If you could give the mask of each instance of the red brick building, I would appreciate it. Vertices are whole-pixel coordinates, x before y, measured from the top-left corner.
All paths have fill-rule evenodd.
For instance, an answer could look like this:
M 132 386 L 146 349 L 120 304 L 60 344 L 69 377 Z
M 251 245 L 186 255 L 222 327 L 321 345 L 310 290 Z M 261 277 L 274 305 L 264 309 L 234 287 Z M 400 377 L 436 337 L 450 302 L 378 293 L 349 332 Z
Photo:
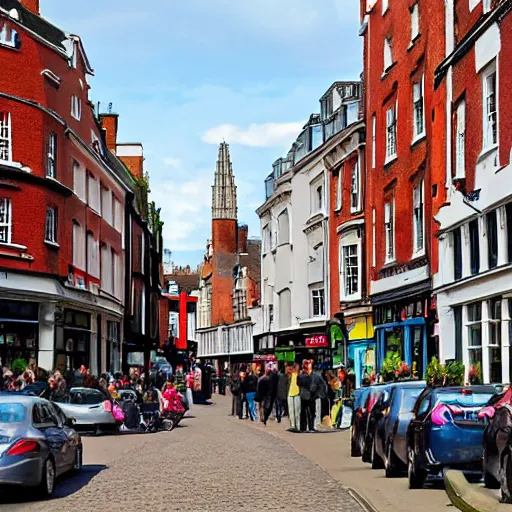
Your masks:
M 409 363 L 418 374 L 423 374 L 428 357 L 437 349 L 432 345 L 430 265 L 432 249 L 431 241 L 432 196 L 437 196 L 438 188 L 432 179 L 432 121 L 444 115 L 443 105 L 436 105 L 433 98 L 435 68 L 444 58 L 443 28 L 445 20 L 444 1 L 381 0 L 377 2 L 361 1 L 363 22 L 361 32 L 364 37 L 364 71 L 367 142 L 366 150 L 367 182 L 365 215 L 366 219 L 367 271 L 376 332 L 378 367 L 389 351 L 398 351 L 402 359 Z

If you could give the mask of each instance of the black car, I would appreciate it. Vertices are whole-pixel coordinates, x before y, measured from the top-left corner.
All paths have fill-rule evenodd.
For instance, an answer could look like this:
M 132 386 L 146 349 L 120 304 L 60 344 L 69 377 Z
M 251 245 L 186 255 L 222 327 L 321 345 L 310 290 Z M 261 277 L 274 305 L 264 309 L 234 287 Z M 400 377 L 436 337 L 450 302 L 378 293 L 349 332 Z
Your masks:
M 482 409 L 496 393 L 495 386 L 470 386 L 466 387 L 436 388 L 426 388 L 418 398 L 413 410 L 413 418 L 409 425 L 407 433 L 408 466 L 409 488 L 422 488 L 428 474 L 437 475 L 446 467 L 468 470 L 481 470 L 483 451 L 482 445 L 485 422 L 480 413 Z
M 505 392 L 494 396 L 482 410 L 479 415 L 488 421 L 483 438 L 483 461 L 484 481 L 487 488 L 501 489 L 502 501 L 506 503 L 512 503 L 512 388 Z

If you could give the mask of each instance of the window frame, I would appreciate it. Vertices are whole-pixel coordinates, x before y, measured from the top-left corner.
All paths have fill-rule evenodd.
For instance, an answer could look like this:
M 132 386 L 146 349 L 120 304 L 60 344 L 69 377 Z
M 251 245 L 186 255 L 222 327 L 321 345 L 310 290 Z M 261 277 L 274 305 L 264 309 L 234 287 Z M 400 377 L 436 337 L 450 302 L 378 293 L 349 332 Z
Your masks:
M 487 245 L 488 261 L 488 269 L 495 269 L 498 265 L 499 239 L 498 213 L 497 209 L 489 212 L 485 216 L 485 221 Z M 495 249 L 494 251 L 491 249 Z
M 386 154 L 385 165 L 393 161 L 397 158 L 397 110 L 398 100 L 393 105 L 386 109 Z M 393 148 L 393 152 L 389 151 Z
M 459 101 L 456 109 L 455 138 L 455 179 L 465 179 L 465 147 L 466 125 L 466 104 L 465 97 Z
M 56 207 L 50 207 L 52 206 L 46 208 L 45 225 L 45 234 L 44 241 L 51 244 L 58 245 L 58 211 Z
M 384 219 L 385 241 L 385 265 L 396 261 L 395 231 L 395 201 L 394 196 L 388 201 L 384 203 Z M 390 210 L 388 215 L 387 210 Z
M 377 122 L 376 115 L 375 112 L 372 116 L 372 169 L 376 169 L 376 134 Z
M 81 99 L 77 96 L 72 94 L 71 99 L 71 116 L 78 121 L 82 120 L 81 119 L 82 108 L 81 107 Z
M 413 82 L 412 93 L 413 91 L 413 144 L 425 137 L 426 133 L 425 128 L 425 109 L 424 86 L 424 75 L 422 75 L 420 80 Z M 420 97 L 416 97 L 416 91 L 419 88 Z M 421 124 L 421 131 L 418 131 L 419 124 Z
M 425 253 L 425 210 L 424 187 L 424 178 L 413 188 L 413 256 L 419 256 Z M 419 236 L 421 233 L 421 246 L 419 243 Z M 418 231 L 420 227 L 422 231 Z
M 90 171 L 86 171 L 87 177 L 86 181 L 87 197 L 87 203 L 89 208 L 101 216 L 102 212 L 101 203 L 101 185 L 100 180 L 93 175 Z
M 72 256 L 73 266 L 78 269 L 86 272 L 87 261 L 86 260 L 87 258 L 85 245 L 86 243 L 86 235 L 84 227 L 79 223 L 75 220 L 73 220 L 72 225 Z
M 73 189 L 74 193 L 81 201 L 85 203 L 87 199 L 87 176 L 85 168 L 76 160 L 74 158 L 72 162 L 73 182 Z M 79 181 L 79 177 L 80 179 L 80 184 Z
M 12 162 L 12 119 L 10 111 L 0 111 L 0 148 L 1 148 L 3 142 L 6 149 L 2 150 L 0 149 L 0 161 L 5 162 Z M 2 154 L 7 155 L 7 159 L 2 158 Z
M 292 243 L 291 242 L 290 230 L 290 217 L 289 213 L 288 208 L 284 208 L 277 217 L 277 221 L 278 231 L 277 230 L 278 237 L 277 244 L 278 246 Z M 282 218 L 283 220 L 286 215 L 288 225 L 286 230 L 285 230 L 281 220 Z M 283 235 L 286 231 L 286 236 L 283 240 Z
M 350 210 L 352 214 L 356 213 L 361 211 L 361 176 L 359 162 L 359 154 L 352 168 L 351 177 L 351 206 Z
M 48 135 L 48 148 L 47 157 L 46 172 L 46 176 L 51 178 L 56 179 L 57 171 L 57 151 L 58 147 L 57 134 L 51 131 Z
M 479 220 L 478 218 L 468 223 L 470 267 L 470 275 L 477 275 L 480 271 L 481 264 L 480 257 L 480 231 Z
M 101 279 L 100 247 L 100 243 L 95 237 L 93 232 L 89 231 L 86 234 L 87 256 L 86 254 L 87 264 L 87 273 L 91 276 L 97 279 Z
M 463 258 L 462 254 L 463 250 L 462 241 L 462 229 L 463 228 L 459 227 L 454 229 L 451 233 L 452 240 L 453 244 L 453 257 L 454 279 L 456 281 L 462 279 L 463 273 Z
M 6 237 L 5 241 L 0 239 L 0 244 L 12 244 L 12 202 L 11 198 L 3 197 L 0 200 L 0 204 L 4 203 L 3 204 L 4 217 L 4 221 L 0 221 L 0 232 L 5 229 Z
M 335 211 L 341 211 L 343 202 L 343 184 L 344 166 L 342 165 L 339 170 L 337 179 L 336 184 L 336 200 Z
M 386 74 L 392 67 L 394 63 L 393 58 L 393 54 L 392 41 L 391 37 L 387 36 L 384 41 L 384 47 L 383 51 L 384 55 L 384 72 L 382 73 Z
M 325 289 L 323 285 L 317 287 L 313 287 L 310 289 L 311 311 L 311 317 L 316 318 L 325 317 L 326 313 L 325 304 Z M 319 301 L 318 302 L 318 314 L 315 314 L 315 300 Z
M 361 283 L 363 275 L 362 274 L 362 242 L 358 232 L 358 230 L 353 230 L 340 238 L 339 243 L 339 273 L 340 279 L 339 283 L 340 301 L 346 301 L 361 300 Z M 346 251 L 356 247 L 356 253 L 348 256 L 356 258 L 356 272 L 357 288 L 349 293 L 348 279 L 354 275 L 349 276 L 350 273 L 347 264 Z M 353 264 L 350 268 L 354 268 Z
M 497 75 L 497 67 L 495 59 L 482 71 L 482 85 L 483 125 L 482 150 L 487 150 L 492 149 L 498 146 L 499 138 L 499 124 L 498 120 L 499 106 L 498 86 Z M 489 80 L 492 76 L 494 83 L 492 92 L 490 93 Z M 494 100 L 494 106 L 490 100 L 491 96 Z M 489 134 L 489 130 L 493 130 L 490 138 Z M 491 109 L 493 105 L 494 110 Z
M 417 2 L 410 7 L 411 20 L 411 44 L 413 44 L 416 39 L 420 36 L 420 20 L 419 3 Z

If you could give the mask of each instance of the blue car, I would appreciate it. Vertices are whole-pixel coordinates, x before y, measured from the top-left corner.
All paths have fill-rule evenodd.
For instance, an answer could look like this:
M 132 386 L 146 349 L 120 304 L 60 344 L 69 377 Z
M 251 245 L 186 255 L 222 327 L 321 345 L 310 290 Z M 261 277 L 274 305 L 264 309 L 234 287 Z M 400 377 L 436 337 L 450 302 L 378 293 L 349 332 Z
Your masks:
M 495 386 L 471 386 L 467 387 L 437 388 L 426 388 L 418 398 L 413 410 L 413 418 L 408 426 L 407 441 L 409 489 L 422 488 L 428 475 L 437 475 L 446 467 L 467 470 L 482 470 L 483 435 L 486 425 L 485 420 L 478 417 L 479 412 L 496 392 Z
M 417 399 L 423 391 L 424 387 L 413 386 L 405 384 L 392 388 L 390 393 L 388 411 L 378 422 L 375 434 L 375 454 L 382 462 L 385 469 L 386 478 L 400 476 L 405 473 L 407 466 L 407 430 L 410 422 L 413 416 L 412 412 Z

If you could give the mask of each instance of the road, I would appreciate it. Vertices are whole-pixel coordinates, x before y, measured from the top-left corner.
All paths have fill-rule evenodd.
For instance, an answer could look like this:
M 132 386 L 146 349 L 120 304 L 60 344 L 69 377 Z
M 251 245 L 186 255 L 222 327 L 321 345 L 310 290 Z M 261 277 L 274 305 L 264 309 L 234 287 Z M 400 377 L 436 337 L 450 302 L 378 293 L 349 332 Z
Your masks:
M 43 503 L 32 501 L 29 493 L 24 494 L 25 503 L 15 503 L 21 496 L 1 495 L 0 511 L 66 511 L 131 510 L 141 508 L 156 511 L 234 511 L 256 509 L 295 511 L 326 510 L 334 508 L 341 511 L 364 512 L 363 507 L 350 491 L 314 462 L 303 456 L 284 439 L 229 416 L 229 398 L 215 396 L 216 404 L 209 406 L 197 406 L 192 410 L 195 417 L 187 418 L 175 431 L 156 434 L 84 437 L 84 468 L 78 476 L 64 478 L 57 487 L 55 500 Z

